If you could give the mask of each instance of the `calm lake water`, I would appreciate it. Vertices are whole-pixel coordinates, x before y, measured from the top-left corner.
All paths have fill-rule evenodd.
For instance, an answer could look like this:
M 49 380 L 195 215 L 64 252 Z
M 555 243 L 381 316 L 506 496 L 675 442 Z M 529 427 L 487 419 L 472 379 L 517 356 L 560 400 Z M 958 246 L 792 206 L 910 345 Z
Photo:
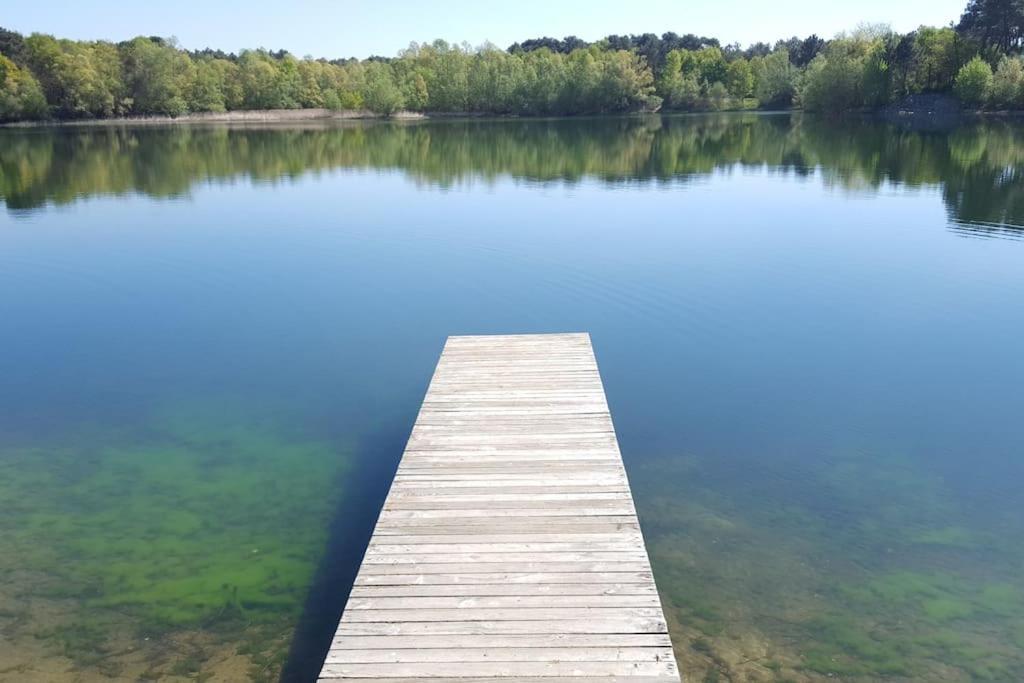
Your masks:
M 785 114 L 553 121 L 441 122 L 297 128 L 125 128 L 0 130 L 0 471 L 0 681 L 302 681 L 315 672 L 446 335 L 462 333 L 590 331 L 682 668 L 692 681 L 1024 680 L 1024 147 L 1024 123 L 993 121 L 926 133 L 861 121 L 839 125 Z

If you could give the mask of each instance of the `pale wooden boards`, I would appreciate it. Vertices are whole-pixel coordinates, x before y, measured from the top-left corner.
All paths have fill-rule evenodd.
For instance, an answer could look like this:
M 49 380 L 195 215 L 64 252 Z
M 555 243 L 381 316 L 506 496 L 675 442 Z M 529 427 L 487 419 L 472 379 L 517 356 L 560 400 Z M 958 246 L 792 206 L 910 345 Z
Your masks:
M 357 680 L 387 683 L 505 681 L 543 683 L 562 678 L 610 683 L 622 680 L 658 682 L 680 681 L 589 336 L 585 334 L 537 335 L 450 337 L 444 348 L 321 673 L 321 681 Z

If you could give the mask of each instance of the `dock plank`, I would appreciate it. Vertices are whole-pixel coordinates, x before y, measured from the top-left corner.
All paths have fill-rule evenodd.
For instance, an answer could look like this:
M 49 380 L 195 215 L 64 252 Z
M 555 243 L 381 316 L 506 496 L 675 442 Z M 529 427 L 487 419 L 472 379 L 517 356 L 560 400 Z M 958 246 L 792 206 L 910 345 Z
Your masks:
M 449 337 L 441 356 L 319 677 L 321 681 L 357 680 L 378 683 L 429 681 L 551 683 L 557 679 L 641 683 L 678 683 L 679 675 L 589 335 L 583 334 Z

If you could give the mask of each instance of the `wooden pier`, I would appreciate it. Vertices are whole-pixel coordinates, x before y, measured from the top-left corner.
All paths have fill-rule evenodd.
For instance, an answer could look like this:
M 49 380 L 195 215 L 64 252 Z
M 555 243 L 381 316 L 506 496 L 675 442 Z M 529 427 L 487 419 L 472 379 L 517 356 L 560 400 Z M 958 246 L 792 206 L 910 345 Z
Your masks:
M 444 348 L 322 670 L 320 681 L 362 680 L 415 683 L 418 679 L 464 683 L 497 679 L 541 683 L 567 677 L 592 681 L 679 682 L 677 668 L 589 336 L 585 334 L 450 337 Z

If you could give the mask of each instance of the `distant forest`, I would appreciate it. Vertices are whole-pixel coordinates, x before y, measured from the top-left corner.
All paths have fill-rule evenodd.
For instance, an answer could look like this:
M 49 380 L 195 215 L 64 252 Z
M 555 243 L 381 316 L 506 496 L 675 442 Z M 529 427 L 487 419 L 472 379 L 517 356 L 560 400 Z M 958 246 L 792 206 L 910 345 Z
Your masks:
M 510 115 L 569 115 L 645 111 L 687 111 L 799 107 L 808 110 L 834 112 L 881 107 L 920 93 L 952 94 L 967 108 L 1024 109 L 1024 3 L 1019 0 L 970 0 L 958 24 L 940 28 L 924 27 L 902 35 L 882 26 L 864 26 L 826 41 L 815 35 L 743 47 L 692 34 L 612 35 L 592 43 L 575 37 L 530 39 L 503 50 L 491 45 L 412 44 L 395 58 L 335 59 L 298 58 L 285 51 L 245 50 L 237 54 L 213 50 L 184 50 L 172 39 L 142 36 L 120 43 L 66 40 L 39 33 L 28 36 L 0 28 L 0 121 L 164 115 L 241 110 L 319 108 L 371 111 L 385 116 L 400 111 Z

